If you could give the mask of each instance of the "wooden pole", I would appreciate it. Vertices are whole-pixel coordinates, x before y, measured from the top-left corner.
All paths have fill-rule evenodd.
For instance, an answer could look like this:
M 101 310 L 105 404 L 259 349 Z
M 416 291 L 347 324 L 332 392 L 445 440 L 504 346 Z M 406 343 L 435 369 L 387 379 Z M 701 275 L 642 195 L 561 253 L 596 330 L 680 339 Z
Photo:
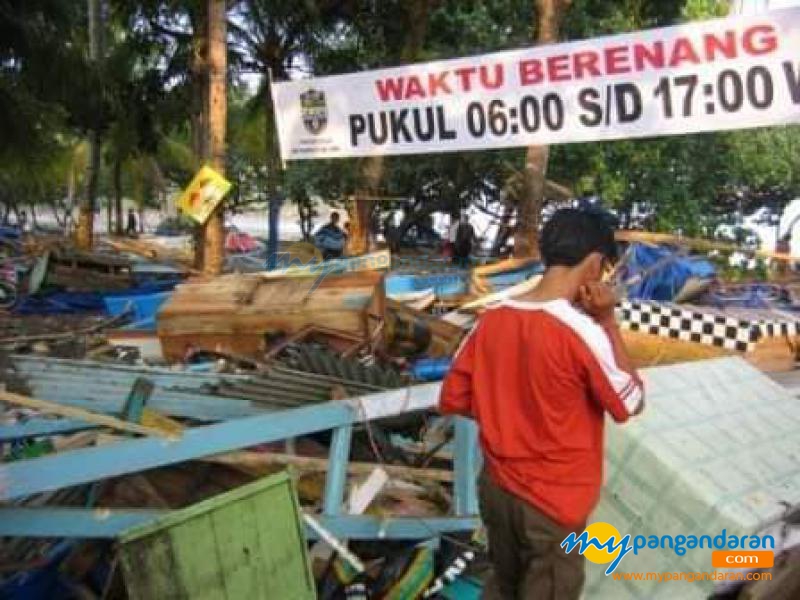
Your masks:
M 208 0 L 208 148 L 211 166 L 224 176 L 226 155 L 225 144 L 227 109 L 226 94 L 227 48 L 226 38 L 227 32 L 226 0 Z M 214 276 L 221 274 L 224 266 L 224 209 L 222 203 L 209 218 L 205 225 L 203 273 Z
M 329 468 L 329 458 L 308 457 L 279 453 L 272 453 L 249 451 L 240 451 L 231 453 L 204 457 L 200 461 L 233 466 L 255 468 L 265 468 L 271 466 L 291 465 L 299 470 L 327 472 Z M 391 477 L 412 480 L 425 480 L 443 482 L 452 482 L 454 478 L 453 471 L 443 469 L 417 468 L 398 465 L 385 465 L 367 462 L 357 462 L 349 461 L 347 465 L 347 473 L 351 475 L 368 475 L 377 467 L 383 468 Z

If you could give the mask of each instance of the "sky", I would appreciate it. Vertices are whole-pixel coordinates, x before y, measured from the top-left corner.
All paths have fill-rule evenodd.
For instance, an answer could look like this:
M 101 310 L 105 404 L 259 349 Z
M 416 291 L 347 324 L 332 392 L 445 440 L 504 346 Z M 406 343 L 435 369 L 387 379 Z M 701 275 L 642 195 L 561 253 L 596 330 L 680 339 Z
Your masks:
M 749 15 L 757 14 L 766 10 L 773 10 L 797 6 L 800 6 L 800 0 L 732 0 L 733 12 L 738 14 Z

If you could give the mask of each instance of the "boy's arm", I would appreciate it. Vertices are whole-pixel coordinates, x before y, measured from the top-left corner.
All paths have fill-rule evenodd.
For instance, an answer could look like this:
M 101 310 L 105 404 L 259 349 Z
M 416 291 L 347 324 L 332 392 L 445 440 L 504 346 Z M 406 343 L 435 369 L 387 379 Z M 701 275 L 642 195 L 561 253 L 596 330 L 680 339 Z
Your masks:
M 472 416 L 472 376 L 475 351 L 475 327 L 462 342 L 456 353 L 449 371 L 442 384 L 439 401 L 439 411 L 444 414 L 455 414 L 470 417 Z
M 602 329 L 610 346 L 611 356 L 607 356 L 608 351 L 599 351 L 593 360 L 588 360 L 590 386 L 595 397 L 617 422 L 624 422 L 628 417 L 640 414 L 644 407 L 644 391 L 643 384 L 628 353 L 614 314 L 615 298 L 611 287 L 599 282 L 584 286 L 580 291 L 580 304 Z
M 619 326 L 614 318 L 600 325 L 608 337 L 611 345 L 615 361 L 618 367 L 623 371 L 630 375 L 633 380 L 638 387 L 643 390 L 643 383 L 629 355 L 623 339 L 621 333 Z M 635 416 L 641 413 L 644 407 L 644 394 L 641 392 L 638 404 L 630 415 Z

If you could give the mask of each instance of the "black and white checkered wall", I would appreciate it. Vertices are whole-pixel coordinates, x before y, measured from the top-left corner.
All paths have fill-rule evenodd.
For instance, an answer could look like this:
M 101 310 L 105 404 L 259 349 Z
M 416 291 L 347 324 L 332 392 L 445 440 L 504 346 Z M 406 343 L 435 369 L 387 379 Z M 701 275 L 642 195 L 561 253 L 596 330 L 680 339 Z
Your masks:
M 748 352 L 753 350 L 756 344 L 762 337 L 793 336 L 800 334 L 800 322 L 792 319 L 781 320 L 769 319 L 748 319 L 723 314 L 710 307 L 690 307 L 652 302 L 630 301 L 621 301 L 617 308 L 618 317 L 623 328 L 630 330 L 673 339 L 704 344 L 740 352 Z

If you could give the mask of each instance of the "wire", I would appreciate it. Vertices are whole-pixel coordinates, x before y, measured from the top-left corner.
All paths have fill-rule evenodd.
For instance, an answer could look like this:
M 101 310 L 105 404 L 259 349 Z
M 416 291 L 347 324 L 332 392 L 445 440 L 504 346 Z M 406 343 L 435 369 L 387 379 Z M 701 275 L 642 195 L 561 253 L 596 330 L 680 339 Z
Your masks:
M 368 414 L 361 398 L 354 398 L 350 401 L 355 407 L 363 421 L 364 426 L 373 452 L 381 467 L 388 467 L 389 465 L 376 445 L 370 422 L 371 420 Z M 430 537 L 440 537 L 450 542 L 455 546 L 473 551 L 477 550 L 476 546 L 470 543 L 463 542 L 457 538 L 445 533 L 436 530 L 428 525 L 426 517 L 409 516 L 402 519 L 412 519 L 419 524 L 432 535 Z M 405 389 L 405 401 L 399 412 L 404 412 L 409 406 L 411 402 L 411 387 Z M 389 476 L 388 481 L 399 481 L 400 478 Z

